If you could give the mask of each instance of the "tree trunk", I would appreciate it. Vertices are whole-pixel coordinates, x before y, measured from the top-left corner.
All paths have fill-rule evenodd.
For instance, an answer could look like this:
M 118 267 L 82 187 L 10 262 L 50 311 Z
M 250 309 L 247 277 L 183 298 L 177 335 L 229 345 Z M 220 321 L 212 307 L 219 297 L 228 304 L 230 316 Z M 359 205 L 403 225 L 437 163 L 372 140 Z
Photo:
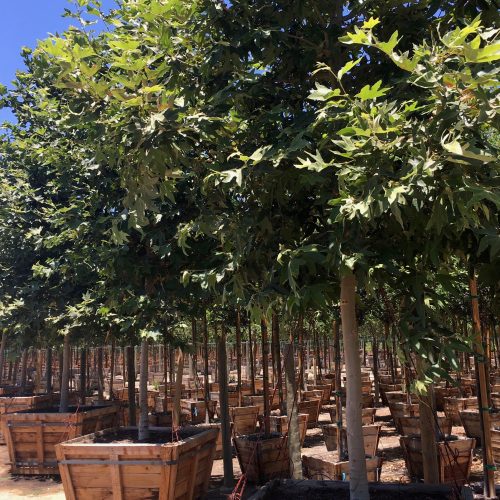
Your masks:
M 223 452 L 224 486 L 228 488 L 232 487 L 234 483 L 232 456 L 231 436 L 228 393 L 228 383 L 226 345 L 226 334 L 224 325 L 222 324 L 221 333 L 217 340 L 217 347 L 219 362 L 218 366 L 219 374 L 220 407 L 221 415 L 221 429 Z
M 146 337 L 143 337 L 141 342 L 140 359 L 140 376 L 139 399 L 140 416 L 138 430 L 138 437 L 139 441 L 143 441 L 149 438 L 148 402 L 148 341 Z
M 236 323 L 235 327 L 236 343 L 236 356 L 237 378 L 238 404 L 238 406 L 242 406 L 242 373 L 241 375 L 242 367 L 242 362 L 241 339 L 241 332 L 240 311 L 238 306 L 236 313 Z
M 346 409 L 347 429 L 347 438 L 349 458 L 350 480 L 350 500 L 370 500 L 369 494 L 363 436 L 362 425 L 362 399 L 361 366 L 359 352 L 359 345 L 356 314 L 355 308 L 356 286 L 354 273 L 350 272 L 341 279 L 341 314 L 347 383 L 347 405 Z
M 204 364 L 204 385 L 205 397 L 206 405 L 210 398 L 209 373 L 209 360 L 208 337 L 208 327 L 207 322 L 206 311 L 204 311 L 203 322 L 203 342 Z M 213 417 L 208 410 L 206 413 L 208 423 L 212 417 Z
M 192 376 L 195 382 L 197 388 L 197 326 L 196 319 L 192 317 L 192 336 L 193 352 L 191 357 L 192 363 Z
M 301 454 L 300 434 L 298 418 L 297 391 L 295 376 L 294 355 L 293 344 L 291 343 L 286 345 L 284 356 L 285 356 L 285 372 L 286 394 L 286 399 L 287 417 L 289 422 L 288 435 L 288 446 L 291 465 L 291 478 L 300 480 L 303 479 L 302 469 Z
M 486 370 L 483 345 L 481 333 L 481 328 L 477 285 L 477 281 L 474 268 L 471 266 L 469 274 L 469 287 L 472 305 L 473 327 L 473 346 L 475 354 L 475 361 L 477 377 L 478 391 L 478 403 L 481 427 L 481 436 L 483 460 L 484 482 L 484 494 L 485 498 L 495 497 L 494 461 L 493 458 L 491 438 L 491 416 L 489 412 L 491 405 L 488 388 L 489 381 L 486 376 Z
M 47 350 L 46 369 L 46 393 L 51 395 L 52 391 L 52 348 L 48 346 Z
M 433 389 L 432 384 L 428 387 L 428 395 L 419 395 L 418 399 L 419 403 L 419 418 L 421 434 L 422 456 L 423 462 L 424 482 L 428 484 L 439 484 L 439 470 L 438 455 L 436 439 L 436 422 L 433 397 Z
M 5 350 L 7 338 L 7 332 L 4 330 L 2 334 L 2 338 L 0 344 L 0 384 L 2 384 L 4 379 L 5 354 Z
M 283 391 L 283 382 L 281 353 L 280 346 L 280 337 L 279 322 L 277 314 L 274 313 L 272 317 L 272 328 L 273 344 L 275 352 L 276 363 L 277 379 L 278 392 L 280 407 L 283 415 L 286 404 L 285 406 Z
M 60 402 L 59 413 L 67 413 L 69 405 L 69 388 L 70 374 L 71 352 L 70 339 L 68 334 L 64 336 L 64 341 L 62 357 L 61 381 L 60 394 Z
M 28 353 L 28 349 L 26 348 L 22 350 L 21 363 L 21 382 L 20 380 L 21 393 L 24 394 L 26 390 L 27 380 L 27 369 Z
M 336 424 L 337 426 L 337 432 L 336 437 L 339 460 L 342 461 L 347 458 L 347 454 L 344 448 L 344 441 L 342 438 L 343 416 L 342 405 L 342 390 L 341 367 L 341 354 L 340 337 L 339 324 L 337 320 L 333 320 L 334 353 L 335 387 Z
M 298 354 L 297 358 L 298 364 L 298 382 L 299 400 L 300 398 L 300 392 L 305 389 L 304 364 L 304 357 L 303 334 L 303 316 L 300 312 L 298 319 L 298 323 L 297 327 L 298 331 Z
M 126 353 L 127 371 L 128 395 L 129 423 L 130 426 L 137 426 L 136 415 L 136 407 L 135 384 L 135 355 L 133 346 L 126 346 L 125 351 Z
M 177 372 L 176 376 L 174 397 L 173 404 L 173 409 L 172 418 L 174 430 L 180 428 L 181 420 L 181 404 L 182 382 L 184 363 L 184 354 L 181 348 L 179 346 L 177 356 Z
M 99 346 L 97 349 L 97 367 L 98 389 L 98 401 L 103 401 L 104 397 L 104 379 L 103 356 L 103 347 Z
M 80 351 L 80 404 L 84 405 L 85 403 L 87 372 L 87 361 L 86 350 L 83 346 Z
M 379 372 L 378 367 L 379 363 L 378 358 L 379 351 L 378 350 L 378 340 L 375 332 L 373 335 L 372 346 L 373 369 L 374 377 L 374 403 L 375 407 L 379 406 L 380 399 L 379 376 Z
M 255 371 L 254 356 L 252 336 L 251 319 L 250 314 L 248 318 L 249 323 L 248 328 L 249 347 L 250 367 L 250 375 L 251 391 L 252 395 L 256 393 L 255 384 Z
M 111 348 L 110 373 L 109 394 L 109 400 L 114 400 L 114 395 L 113 391 L 114 381 L 115 369 L 116 351 L 115 340 L 113 337 L 112 341 Z
M 261 322 L 262 348 L 263 379 L 264 405 L 264 428 L 266 436 L 270 434 L 270 403 L 269 378 L 268 363 L 269 351 L 268 332 L 266 319 L 262 317 Z

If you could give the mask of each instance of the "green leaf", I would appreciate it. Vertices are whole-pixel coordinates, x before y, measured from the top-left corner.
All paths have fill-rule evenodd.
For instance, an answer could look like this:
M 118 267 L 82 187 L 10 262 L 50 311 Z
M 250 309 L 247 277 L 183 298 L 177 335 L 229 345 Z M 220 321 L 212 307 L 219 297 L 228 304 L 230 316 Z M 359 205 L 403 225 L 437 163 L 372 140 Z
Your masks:
M 358 64 L 362 61 L 363 57 L 361 57 L 356 60 L 353 60 L 349 61 L 338 71 L 337 76 L 338 79 L 341 80 L 343 76 L 347 73 Z
M 380 88 L 382 84 L 381 79 L 372 86 L 368 84 L 364 86 L 361 90 L 356 96 L 357 97 L 364 101 L 367 100 L 373 100 L 377 98 L 385 95 L 391 88 Z

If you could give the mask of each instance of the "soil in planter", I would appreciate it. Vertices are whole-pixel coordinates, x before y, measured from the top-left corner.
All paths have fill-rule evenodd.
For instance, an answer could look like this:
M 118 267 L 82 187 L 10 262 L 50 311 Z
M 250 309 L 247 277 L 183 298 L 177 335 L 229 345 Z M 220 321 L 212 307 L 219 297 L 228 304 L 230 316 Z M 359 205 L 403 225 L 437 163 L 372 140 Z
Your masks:
M 148 444 L 165 444 L 175 442 L 177 441 L 177 436 L 179 441 L 195 436 L 207 430 L 193 427 L 183 427 L 173 434 L 171 428 L 162 428 L 162 431 L 150 430 L 150 435 L 148 439 L 144 440 L 138 440 L 138 431 L 135 429 L 120 429 L 112 432 L 100 433 L 96 435 L 90 435 L 88 441 L 81 441 L 103 444 L 109 444 L 113 443 L 118 444 L 137 444 L 141 443 Z
M 263 434 L 256 433 L 247 435 L 239 436 L 239 437 L 251 442 L 262 441 L 283 437 L 283 435 L 279 433 L 275 432 L 272 432 L 268 434 L 267 435 L 262 433 Z

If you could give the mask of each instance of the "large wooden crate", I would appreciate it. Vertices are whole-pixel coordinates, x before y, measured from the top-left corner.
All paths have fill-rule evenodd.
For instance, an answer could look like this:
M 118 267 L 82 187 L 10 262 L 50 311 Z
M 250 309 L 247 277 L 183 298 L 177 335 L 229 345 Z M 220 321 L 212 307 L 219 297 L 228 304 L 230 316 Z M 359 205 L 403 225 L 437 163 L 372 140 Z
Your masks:
M 349 480 L 349 461 L 338 461 L 337 452 L 327 452 L 325 453 L 309 456 L 303 455 L 302 460 L 305 477 L 309 479 L 326 480 L 337 480 L 335 481 Z M 383 460 L 379 457 L 366 458 L 367 477 L 369 482 L 375 482 L 379 480 Z
M 373 424 L 376 412 L 376 408 L 362 408 L 362 425 L 368 425 Z M 337 421 L 336 412 L 336 407 L 332 405 L 329 409 L 331 421 L 335 425 Z M 344 425 L 346 421 L 346 409 L 344 408 L 342 412 L 342 421 Z
M 444 411 L 445 402 L 445 398 L 460 397 L 460 389 L 457 387 L 435 387 L 434 389 L 435 401 L 435 405 L 436 411 Z
M 412 417 L 399 417 L 399 425 L 401 426 L 402 434 L 405 436 L 421 436 L 420 423 L 420 418 L 416 416 Z M 452 421 L 448 417 L 438 416 L 437 419 L 440 434 L 444 436 L 449 436 L 452 432 Z
M 322 391 L 321 400 L 322 398 L 322 404 L 326 404 L 325 405 L 329 404 L 332 390 L 332 385 L 333 384 L 329 383 L 328 384 L 324 384 L 308 385 L 307 388 L 309 390 L 318 390 Z
M 380 383 L 379 386 L 380 395 L 383 403 L 386 407 L 388 404 L 388 400 L 386 394 L 388 392 L 396 392 L 400 393 L 402 390 L 402 384 Z
M 0 426 L 1 428 L 2 415 L 9 413 L 14 413 L 31 409 L 46 408 L 52 405 L 57 397 L 51 394 L 49 395 L 14 396 L 0 396 Z M 0 431 L 0 444 L 5 444 L 5 438 L 2 431 Z
M 290 465 L 287 441 L 287 436 L 279 436 L 267 438 L 262 434 L 256 434 L 248 436 L 234 437 L 234 444 L 239 462 L 240 468 L 250 482 L 259 484 L 263 484 L 275 478 L 285 478 L 290 477 Z
M 474 439 L 467 438 L 447 441 L 438 443 L 438 451 L 439 479 L 440 483 L 462 485 L 468 482 L 472 460 L 472 454 L 475 443 Z M 403 449 L 406 465 L 410 477 L 421 481 L 424 477 L 423 460 L 421 441 L 420 437 L 401 437 L 400 442 Z
M 207 492 L 214 456 L 218 429 L 187 427 L 179 431 L 180 442 L 171 442 L 172 430 L 152 428 L 151 433 L 156 443 L 121 442 L 118 440 L 131 436 L 136 439 L 137 435 L 136 429 L 109 430 L 74 439 L 57 445 L 56 449 L 58 462 L 65 493 L 67 500 L 128 500 L 151 499 L 167 500 L 184 499 L 188 500 L 204 498 Z M 117 442 L 101 442 L 116 437 Z
M 3 415 L 2 426 L 6 439 L 11 467 L 11 473 L 16 474 L 30 475 L 47 474 L 57 474 L 58 471 L 55 452 L 55 444 L 103 429 L 116 426 L 118 421 L 118 407 L 110 405 L 103 407 L 87 407 L 75 408 L 67 413 L 60 413 L 54 408 L 48 409 L 30 410 L 23 412 Z
M 231 406 L 239 406 L 239 393 L 236 391 L 230 391 L 232 392 L 228 392 L 228 405 Z M 219 412 L 220 410 L 220 393 L 218 392 L 210 392 L 210 400 L 217 402 L 216 405 L 216 411 Z
M 235 435 L 246 435 L 255 433 L 259 412 L 259 406 L 247 406 L 245 407 L 230 407 L 229 410 L 230 416 L 233 426 L 232 430 Z
M 281 416 L 269 416 L 270 424 L 270 431 L 279 433 L 283 435 L 287 433 L 289 428 L 289 424 L 288 417 L 285 415 Z M 302 447 L 305 440 L 306 435 L 307 431 L 307 427 L 308 415 L 306 414 L 298 413 L 299 430 L 300 442 Z
M 193 424 L 197 424 L 204 423 L 206 419 L 207 408 L 205 402 L 191 399 L 187 400 L 183 399 L 180 401 L 181 409 L 189 413 L 191 422 Z
M 298 403 L 298 413 L 307 414 L 308 416 L 308 420 L 307 424 L 308 428 L 311 428 L 317 426 L 319 418 L 321 399 L 317 398 L 318 399 L 313 399 L 306 401 L 302 401 Z
M 492 404 L 493 408 L 500 410 L 500 392 L 496 393 L 492 393 L 491 396 Z
M 385 393 L 385 397 L 387 401 L 388 406 L 392 403 L 398 402 L 402 402 L 406 403 L 407 402 L 409 397 L 408 393 L 406 393 L 402 391 L 386 391 Z
M 156 390 L 148 390 L 147 393 L 148 410 L 153 412 L 156 408 L 156 398 L 160 396 L 160 391 Z M 128 388 L 120 388 L 115 393 L 116 399 L 123 401 L 129 401 Z M 136 405 L 139 405 L 139 389 L 135 388 L 136 401 Z
M 399 434 L 403 434 L 403 430 L 400 421 L 401 417 L 419 417 L 419 403 L 407 403 L 397 402 L 395 403 L 390 403 L 389 406 L 390 412 L 395 424 L 396 429 Z
M 366 457 L 375 457 L 377 454 L 381 424 L 375 424 L 363 426 L 363 434 L 365 453 Z M 326 447 L 328 451 L 335 451 L 337 448 L 337 436 L 338 428 L 336 424 L 327 424 L 322 426 L 323 435 Z M 343 444 L 343 449 L 347 451 L 347 431 L 344 426 L 341 431 L 341 437 Z
M 468 409 L 478 409 L 478 403 L 477 398 L 448 398 L 444 397 L 444 411 L 446 416 L 451 419 L 454 425 L 459 426 L 461 425 L 461 421 L 459 413 L 460 411 Z
M 497 467 L 500 467 L 500 426 L 491 430 L 491 437 L 492 445 L 493 457 Z
M 480 419 L 479 410 L 461 410 L 459 413 L 462 424 L 464 428 L 465 433 L 468 437 L 476 439 L 476 445 L 481 447 L 481 438 L 482 436 Z M 500 411 L 498 412 L 492 412 L 490 415 L 492 428 L 500 427 Z

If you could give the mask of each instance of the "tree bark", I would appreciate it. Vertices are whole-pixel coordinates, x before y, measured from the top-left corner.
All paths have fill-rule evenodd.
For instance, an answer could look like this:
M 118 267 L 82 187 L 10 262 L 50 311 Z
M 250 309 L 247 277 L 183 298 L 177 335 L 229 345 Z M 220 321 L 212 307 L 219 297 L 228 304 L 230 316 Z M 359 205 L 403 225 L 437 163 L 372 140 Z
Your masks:
M 21 382 L 20 380 L 21 393 L 24 394 L 26 390 L 27 380 L 27 369 L 28 353 L 28 349 L 26 348 L 22 350 L 21 363 Z
M 228 386 L 226 344 L 226 335 L 224 326 L 222 324 L 221 333 L 217 340 L 217 347 L 219 362 L 218 366 L 219 374 L 220 407 L 221 415 L 221 429 L 223 452 L 224 487 L 232 488 L 234 482 L 232 455 L 230 422 L 228 393 Z
M 283 415 L 286 404 L 285 406 L 283 391 L 283 382 L 281 353 L 280 346 L 280 333 L 278 316 L 274 313 L 272 317 L 272 326 L 273 344 L 275 352 L 276 364 L 278 393 L 280 405 Z
M 193 352 L 191 356 L 192 364 L 192 376 L 195 381 L 196 384 L 197 382 L 197 326 L 196 319 L 192 317 L 192 336 Z
M 373 335 L 372 346 L 373 369 L 374 377 L 374 404 L 376 408 L 379 404 L 380 400 L 379 375 L 379 369 L 378 371 L 379 363 L 378 357 L 379 353 L 378 346 L 378 340 L 375 332 Z
M 334 359 L 335 381 L 335 395 L 336 417 L 337 432 L 336 437 L 339 460 L 341 461 L 347 459 L 347 454 L 344 448 L 344 441 L 342 437 L 343 417 L 342 400 L 341 359 L 340 333 L 339 328 L 339 324 L 337 320 L 334 320 L 333 325 L 334 349 Z
M 269 380 L 268 363 L 269 351 L 268 332 L 266 319 L 262 317 L 261 322 L 262 348 L 263 379 L 264 405 L 264 428 L 266 436 L 270 434 L 270 401 Z
M 174 397 L 173 404 L 173 409 L 172 418 L 174 430 L 180 428 L 181 404 L 182 382 L 184 363 L 184 354 L 180 346 L 177 351 L 177 372 L 176 376 Z
M 206 311 L 205 309 L 203 319 L 203 345 L 204 367 L 204 384 L 205 398 L 206 404 L 210 399 L 209 373 L 209 360 L 208 337 L 208 329 Z M 207 407 L 206 417 L 208 423 L 212 417 Z
M 137 426 L 136 415 L 136 407 L 135 384 L 135 355 L 133 346 L 126 346 L 125 351 L 126 353 L 127 371 L 128 395 L 129 423 L 130 426 Z
M 236 311 L 236 323 L 235 327 L 236 343 L 236 356 L 237 378 L 238 404 L 238 406 L 242 406 L 242 361 L 241 338 L 241 332 L 240 311 L 239 306 Z
M 2 334 L 2 338 L 0 344 L 0 384 L 2 384 L 4 379 L 5 354 L 6 343 L 7 339 L 7 332 L 4 330 Z
M 303 316 L 300 312 L 298 319 L 298 323 L 297 327 L 298 331 L 298 354 L 297 358 L 298 364 L 298 380 L 299 400 L 300 398 L 300 391 L 305 390 L 304 364 L 304 357 L 303 334 Z
M 288 445 L 292 479 L 303 479 L 302 469 L 301 454 L 300 434 L 298 418 L 297 389 L 295 375 L 294 356 L 293 343 L 286 344 L 284 356 L 285 356 L 285 372 L 287 418 L 289 422 L 288 435 Z
M 104 384 L 103 351 L 103 347 L 99 346 L 97 349 L 97 367 L 98 389 L 98 400 L 103 402 L 104 396 Z
M 87 372 L 87 361 L 86 350 L 83 346 L 80 351 L 80 404 L 84 405 L 85 403 Z
M 111 347 L 110 372 L 109 394 L 109 400 L 114 400 L 113 386 L 114 386 L 115 365 L 116 355 L 116 349 L 115 340 L 113 337 Z
M 362 399 L 361 366 L 359 352 L 359 342 L 355 307 L 356 283 L 354 274 L 350 272 L 341 279 L 341 315 L 347 383 L 347 405 L 346 409 L 347 429 L 347 438 L 349 458 L 350 480 L 350 500 L 370 500 L 369 494 L 363 436 L 362 425 Z
M 254 394 L 256 393 L 255 384 L 255 371 L 254 358 L 253 347 L 252 336 L 251 319 L 250 314 L 248 318 L 249 323 L 248 328 L 249 347 L 250 367 L 250 377 L 251 389 L 251 393 Z
M 52 348 L 48 346 L 47 350 L 46 367 L 46 393 L 51 395 L 52 391 Z
M 140 375 L 139 398 L 139 402 L 140 414 L 138 430 L 138 437 L 139 441 L 143 441 L 149 438 L 148 402 L 148 341 L 146 337 L 143 337 L 141 342 L 140 359 Z
M 69 402 L 69 385 L 70 375 L 71 351 L 70 340 L 69 335 L 65 335 L 64 339 L 63 352 L 62 367 L 61 372 L 60 403 L 59 412 L 64 413 L 68 412 Z
M 469 273 L 469 287 L 472 305 L 473 329 L 473 346 L 475 355 L 478 390 L 478 400 L 481 428 L 484 480 L 484 494 L 485 498 L 495 497 L 494 461 L 493 458 L 491 438 L 491 416 L 489 412 L 491 405 L 488 388 L 489 381 L 486 376 L 486 365 L 484 356 L 485 354 L 482 341 L 477 282 L 474 268 L 471 266 Z

